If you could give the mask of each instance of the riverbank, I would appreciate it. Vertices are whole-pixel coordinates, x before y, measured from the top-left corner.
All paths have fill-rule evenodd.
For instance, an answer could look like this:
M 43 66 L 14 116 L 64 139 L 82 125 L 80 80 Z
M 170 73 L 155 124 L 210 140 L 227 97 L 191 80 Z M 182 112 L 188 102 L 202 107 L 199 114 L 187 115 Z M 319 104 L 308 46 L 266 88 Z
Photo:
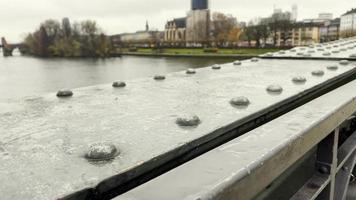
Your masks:
M 160 50 L 149 48 L 138 48 L 133 50 L 131 49 L 121 49 L 121 54 L 124 55 L 140 56 L 163 57 L 198 57 L 221 58 L 229 58 L 242 59 L 246 59 L 270 52 L 275 52 L 281 50 L 274 48 L 252 48 L 230 49 L 220 49 L 216 52 L 212 53 L 205 52 L 204 48 L 172 48 L 160 49 Z

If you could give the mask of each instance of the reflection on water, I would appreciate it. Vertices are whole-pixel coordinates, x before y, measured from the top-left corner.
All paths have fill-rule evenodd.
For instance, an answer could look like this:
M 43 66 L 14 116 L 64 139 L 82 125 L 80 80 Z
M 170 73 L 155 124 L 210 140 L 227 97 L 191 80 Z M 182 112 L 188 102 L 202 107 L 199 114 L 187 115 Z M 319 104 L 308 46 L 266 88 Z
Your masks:
M 161 58 L 141 57 L 125 56 L 121 58 L 99 59 L 41 59 L 16 55 L 12 57 L 0 57 L 0 102 L 27 96 L 34 96 L 50 92 L 55 92 L 60 89 L 65 88 L 75 88 L 111 82 L 118 80 L 124 80 L 152 76 L 156 74 L 164 74 L 177 71 L 181 71 L 190 68 L 197 68 L 219 63 L 232 62 L 228 59 L 204 58 Z

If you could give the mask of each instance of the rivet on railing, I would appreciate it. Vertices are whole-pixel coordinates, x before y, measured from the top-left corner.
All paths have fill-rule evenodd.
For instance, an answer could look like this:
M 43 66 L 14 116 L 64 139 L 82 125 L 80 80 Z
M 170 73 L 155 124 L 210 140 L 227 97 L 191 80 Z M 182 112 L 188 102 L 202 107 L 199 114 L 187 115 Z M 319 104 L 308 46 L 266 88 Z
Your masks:
M 198 126 L 201 122 L 200 118 L 196 115 L 185 115 L 187 116 L 183 116 L 176 119 L 176 124 L 182 127 L 191 127 Z
M 251 59 L 251 62 L 258 62 L 259 60 L 259 59 L 255 57 Z
M 271 85 L 269 86 L 268 86 L 266 90 L 268 91 L 266 92 L 278 94 L 283 92 L 283 88 L 281 86 L 277 85 Z
M 196 72 L 196 70 L 194 69 L 190 69 L 192 68 L 186 70 L 186 74 L 195 74 Z
M 319 76 L 319 77 L 324 75 L 326 73 L 324 71 L 320 70 L 315 70 L 317 71 L 313 71 L 312 74 L 314 76 Z
M 242 62 L 240 61 L 236 61 L 232 64 L 237 66 L 238 65 L 242 65 Z
M 293 78 L 292 81 L 297 84 L 301 84 L 306 82 L 307 81 L 305 77 L 299 76 L 297 76 Z
M 331 71 L 334 71 L 338 70 L 338 66 L 334 65 L 329 65 L 331 66 L 327 66 L 327 69 Z
M 349 63 L 349 61 L 347 60 L 342 60 L 338 63 L 341 65 L 348 65 Z
M 154 78 L 154 80 L 164 80 L 167 78 L 165 76 L 161 75 L 155 75 Z
M 117 88 L 121 88 L 126 87 L 126 83 L 125 82 L 117 81 L 119 82 L 114 82 L 112 85 L 112 87 Z
M 61 90 L 57 92 L 57 97 L 62 98 L 68 97 L 72 97 L 73 96 L 73 92 L 70 90 L 64 89 L 66 90 Z
M 113 159 L 120 154 L 120 151 L 117 149 L 115 145 L 108 143 L 95 143 L 90 146 L 89 149 L 85 155 L 85 158 L 91 161 L 102 161 L 109 160 Z
M 245 107 L 249 105 L 250 103 L 249 99 L 245 97 L 238 97 L 231 99 L 230 102 L 231 105 L 239 107 Z
M 219 65 L 214 65 L 213 64 L 212 69 L 217 70 L 221 69 L 221 66 Z

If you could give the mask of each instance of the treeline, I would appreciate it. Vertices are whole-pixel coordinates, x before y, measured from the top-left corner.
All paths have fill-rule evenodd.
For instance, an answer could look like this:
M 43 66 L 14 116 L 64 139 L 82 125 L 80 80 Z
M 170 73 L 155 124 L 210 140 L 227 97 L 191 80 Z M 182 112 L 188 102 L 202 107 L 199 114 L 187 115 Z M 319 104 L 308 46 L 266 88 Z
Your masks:
M 69 18 L 64 18 L 61 23 L 56 20 L 47 20 L 40 25 L 39 29 L 32 33 L 28 34 L 23 43 L 24 47 L 23 53 L 36 56 L 45 57 L 109 57 L 113 55 L 114 49 L 111 41 L 98 27 L 95 21 L 88 20 L 80 22 L 76 22 L 71 25 Z
M 272 38 L 273 42 L 273 46 L 277 46 L 277 41 L 280 37 L 282 46 L 287 46 L 287 41 L 293 36 L 290 34 L 292 29 L 295 25 L 295 23 L 291 21 L 291 17 L 289 13 L 274 13 L 271 17 L 262 19 L 258 24 L 253 24 L 251 21 L 244 31 L 243 39 L 248 41 L 250 47 L 252 41 L 256 41 L 255 47 L 259 47 L 262 46 L 266 46 L 268 38 Z

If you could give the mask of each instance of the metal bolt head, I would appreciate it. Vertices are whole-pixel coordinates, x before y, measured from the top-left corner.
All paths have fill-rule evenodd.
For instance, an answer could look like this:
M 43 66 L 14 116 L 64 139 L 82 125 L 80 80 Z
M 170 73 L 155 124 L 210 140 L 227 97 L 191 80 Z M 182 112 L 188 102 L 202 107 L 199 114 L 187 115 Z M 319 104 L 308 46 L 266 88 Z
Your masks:
M 212 69 L 216 70 L 220 70 L 221 68 L 221 66 L 219 65 L 214 65 L 213 64 Z
M 341 65 L 348 65 L 349 63 L 349 61 L 347 60 L 342 60 L 338 63 Z
M 242 65 L 242 62 L 240 61 L 236 61 L 232 64 L 237 66 L 239 65 Z
M 319 76 L 319 77 L 324 75 L 326 73 L 324 71 L 320 70 L 315 70 L 317 71 L 313 71 L 312 74 L 314 76 Z
M 230 99 L 230 104 L 234 106 L 248 106 L 250 103 L 249 99 L 245 97 L 241 96 L 242 97 L 237 97 L 232 99 L 231 101 Z
M 334 65 L 329 65 L 331 66 L 327 66 L 327 69 L 331 71 L 334 71 L 338 70 L 338 66 Z
M 283 92 L 283 88 L 281 86 L 277 85 L 272 85 L 268 86 L 266 90 L 268 90 L 266 91 L 270 93 L 274 93 L 278 94 Z
M 255 57 L 251 59 L 251 62 L 258 62 L 259 60 L 259 59 Z
M 190 69 L 192 68 L 186 70 L 186 74 L 195 74 L 196 72 L 196 70 L 194 69 Z
M 120 154 L 120 152 L 116 147 L 115 145 L 108 143 L 95 143 L 90 146 L 86 154 L 85 153 L 85 158 L 92 161 L 101 161 L 110 160 L 114 158 Z
M 198 126 L 201 122 L 200 118 L 196 115 L 185 115 L 187 116 L 183 116 L 176 119 L 176 124 L 182 127 L 193 127 Z
M 126 87 L 126 83 L 125 82 L 117 81 L 119 82 L 115 82 L 111 85 L 115 88 L 121 88 Z
M 298 84 L 303 83 L 304 83 L 308 80 L 304 77 L 302 76 L 297 76 L 295 77 L 291 80 L 295 83 L 300 83 Z
M 154 78 L 154 80 L 164 80 L 167 78 L 165 76 L 161 75 L 155 75 Z
M 61 90 L 57 92 L 56 96 L 60 98 L 72 97 L 73 96 L 73 92 L 71 90 L 65 89 L 63 90 Z

